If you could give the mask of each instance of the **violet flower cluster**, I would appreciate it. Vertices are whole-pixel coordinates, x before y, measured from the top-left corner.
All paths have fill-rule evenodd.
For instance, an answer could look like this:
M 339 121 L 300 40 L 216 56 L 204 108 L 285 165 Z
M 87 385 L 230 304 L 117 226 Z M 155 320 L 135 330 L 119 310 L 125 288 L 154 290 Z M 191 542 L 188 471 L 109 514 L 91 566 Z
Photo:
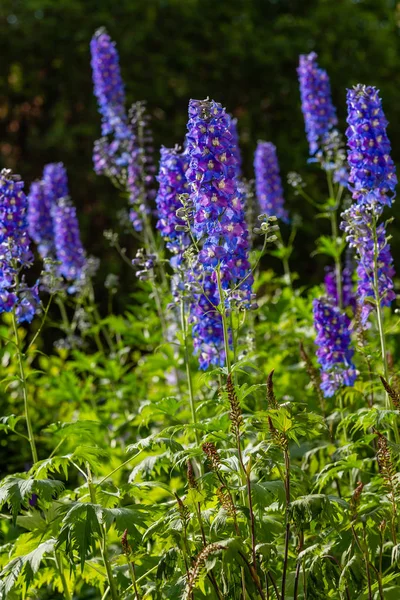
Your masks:
M 102 137 L 94 143 L 93 157 L 94 169 L 98 175 L 106 175 L 118 187 L 128 193 L 131 206 L 130 218 L 134 231 L 141 231 L 143 227 L 143 214 L 149 212 L 145 200 L 154 198 L 152 186 L 154 179 L 155 168 L 151 161 L 152 143 L 143 103 L 135 103 L 128 116 L 125 107 L 125 92 L 120 70 L 118 53 L 115 44 L 103 27 L 96 32 L 91 41 L 91 47 L 94 90 L 102 118 Z
M 348 160 L 350 167 L 350 174 L 349 181 L 354 200 L 360 204 L 372 205 L 378 214 L 380 207 L 386 205 L 390 206 L 394 198 L 397 181 L 395 166 L 390 156 L 391 148 L 386 129 L 388 122 L 385 117 L 378 91 L 375 87 L 358 85 L 348 91 L 347 97 L 348 115 L 347 121 L 349 126 L 346 131 L 348 142 Z
M 354 313 L 356 309 L 356 298 L 353 290 L 354 286 L 353 281 L 353 269 L 350 265 L 346 265 L 342 271 L 342 302 L 343 308 L 351 308 L 352 312 Z M 326 270 L 324 281 L 327 298 L 334 303 L 334 305 L 339 306 L 339 301 L 337 287 L 336 273 L 334 268 L 328 267 Z
M 99 110 L 102 116 L 102 135 L 106 136 L 112 133 L 119 139 L 123 139 L 129 136 L 129 131 L 125 109 L 125 95 L 124 86 L 120 71 L 118 53 L 115 44 L 110 37 L 104 28 L 100 28 L 94 35 L 90 43 L 91 55 L 91 63 L 93 74 L 94 92 L 97 98 Z
M 313 309 L 314 325 L 317 335 L 315 342 L 318 347 L 316 354 L 321 370 L 321 389 L 325 397 L 331 397 L 341 385 L 353 386 L 357 375 L 352 359 L 354 354 L 351 344 L 351 339 L 349 327 L 350 321 L 346 314 L 342 313 L 339 308 L 326 298 L 313 300 Z
M 210 364 L 223 366 L 225 359 L 223 348 L 223 333 L 221 317 L 216 307 L 226 300 L 228 310 L 233 300 L 241 301 L 250 307 L 252 278 L 248 256 L 249 236 L 244 213 L 243 199 L 238 188 L 238 153 L 231 131 L 231 118 L 219 103 L 212 101 L 191 100 L 189 106 L 189 118 L 186 142 L 190 161 L 186 175 L 191 191 L 190 197 L 194 211 L 193 231 L 200 249 L 197 262 L 193 270 L 193 277 L 202 291 L 195 294 L 195 301 L 191 308 L 191 319 L 194 324 L 193 334 L 201 368 L 207 368 Z M 217 271 L 220 275 L 222 288 L 227 291 L 227 298 L 220 299 L 217 282 Z
M 395 196 L 395 189 L 397 181 L 394 164 L 390 156 L 391 147 L 386 133 L 387 121 L 384 114 L 378 92 L 374 87 L 358 85 L 354 89 L 348 90 L 347 102 L 348 106 L 348 127 L 346 134 L 348 138 L 350 173 L 349 181 L 355 202 L 342 216 L 343 220 L 341 227 L 345 232 L 349 245 L 356 248 L 358 257 L 358 295 L 361 308 L 361 323 L 366 326 L 369 314 L 378 301 L 381 306 L 389 306 L 395 297 L 393 281 L 394 271 L 392 258 L 384 224 L 376 224 L 386 205 L 390 206 Z M 375 292 L 375 278 L 377 274 L 378 299 Z
M 43 180 L 32 182 L 28 197 L 28 229 L 30 237 L 38 247 L 39 254 L 43 259 L 50 258 L 54 258 L 55 254 L 54 237 L 53 222 L 51 214 L 53 199 L 53 195 L 49 194 Z
M 3 169 L 0 174 L 0 312 L 9 312 L 14 311 L 18 322 L 31 322 L 40 305 L 38 282 L 32 287 L 27 286 L 24 279 L 23 269 L 31 266 L 33 258 L 30 248 L 30 239 L 28 233 L 28 227 L 27 214 L 28 202 L 23 190 L 24 184 L 17 176 L 13 176 L 11 171 Z
M 331 95 L 330 81 L 326 71 L 322 69 L 317 65 L 317 53 L 313 52 L 307 55 L 301 55 L 298 70 L 297 70 L 299 78 L 302 110 L 304 116 L 306 132 L 311 156 L 315 155 L 317 151 L 322 149 L 327 135 L 337 124 L 336 110 L 332 102 Z
M 76 281 L 81 278 L 86 262 L 86 256 L 81 241 L 78 221 L 76 215 L 76 209 L 70 202 L 68 198 L 62 198 L 54 206 L 52 211 L 54 230 L 56 253 L 57 260 L 60 262 L 59 273 L 65 277 L 68 281 Z
M 189 164 L 189 158 L 187 153 L 181 153 L 178 148 L 170 149 L 162 147 L 161 154 L 159 172 L 157 179 L 159 184 L 159 188 L 156 200 L 158 219 L 157 224 L 157 228 L 166 242 L 166 246 L 176 257 L 178 261 L 181 259 L 182 252 L 189 246 L 190 240 L 188 234 L 184 230 L 186 223 L 177 213 L 182 207 L 179 195 L 188 193 L 188 184 L 186 178 L 186 174 Z
M 28 217 L 29 231 L 43 259 L 48 258 L 59 261 L 58 274 L 65 277 L 69 281 L 75 282 L 81 278 L 86 262 L 86 256 L 80 239 L 79 226 L 76 214 L 76 209 L 72 206 L 69 196 L 68 181 L 66 169 L 62 163 L 50 163 L 44 167 L 42 180 L 32 184 L 28 198 Z
M 370 313 L 374 310 L 375 296 L 375 265 L 376 263 L 378 291 L 380 306 L 390 306 L 395 297 L 393 278 L 395 273 L 389 244 L 387 240 L 385 227 L 383 223 L 376 225 L 376 216 L 369 206 L 355 204 L 344 213 L 341 228 L 345 231 L 346 239 L 350 246 L 356 249 L 358 257 L 357 274 L 357 300 L 361 310 L 361 324 L 366 326 Z
M 283 191 L 277 155 L 276 148 L 272 143 L 268 142 L 259 141 L 257 147 L 254 160 L 255 178 L 256 194 L 261 211 L 269 216 L 275 216 L 285 222 L 288 222 L 288 214 L 284 207 Z

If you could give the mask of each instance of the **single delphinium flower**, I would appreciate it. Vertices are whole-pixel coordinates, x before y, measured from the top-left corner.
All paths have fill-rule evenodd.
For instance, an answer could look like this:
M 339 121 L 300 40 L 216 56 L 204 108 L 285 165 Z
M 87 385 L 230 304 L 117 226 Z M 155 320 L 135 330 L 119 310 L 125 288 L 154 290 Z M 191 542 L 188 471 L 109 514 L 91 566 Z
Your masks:
M 328 299 L 322 298 L 313 300 L 313 309 L 314 325 L 317 335 L 315 343 L 318 347 L 316 354 L 321 370 L 321 388 L 325 397 L 331 397 L 340 386 L 353 386 L 357 375 L 353 362 L 354 351 L 351 347 L 351 338 L 349 329 L 350 321 L 346 314 L 342 313 L 338 307 L 333 305 Z
M 255 178 L 256 194 L 261 211 L 269 216 L 275 216 L 285 222 L 288 222 L 288 214 L 284 207 L 283 191 L 277 155 L 276 148 L 272 143 L 268 142 L 259 141 L 257 147 L 254 160 Z
M 346 131 L 348 142 L 348 162 L 350 167 L 349 188 L 352 192 L 353 198 L 358 204 L 366 204 L 373 207 L 375 214 L 380 214 L 384 205 L 390 206 L 396 194 L 395 188 L 397 183 L 396 170 L 390 155 L 391 147 L 386 131 L 388 122 L 385 117 L 378 91 L 375 87 L 367 86 L 360 84 L 348 90 L 347 97 L 348 114 L 347 121 L 349 126 Z
M 39 253 L 42 258 L 54 257 L 55 253 L 53 223 L 51 213 L 53 198 L 48 194 L 43 181 L 34 181 L 31 185 L 28 197 L 28 229 L 31 239 L 37 244 Z
M 97 98 L 99 110 L 102 116 L 102 135 L 106 136 L 114 133 L 117 139 L 121 139 L 129 137 L 129 130 L 125 108 L 125 97 L 124 84 L 121 76 L 119 64 L 119 58 L 116 46 L 104 28 L 101 28 L 95 32 L 90 44 L 91 56 L 91 63 L 93 74 L 94 92 Z
M 307 137 L 309 143 L 310 155 L 313 156 L 321 149 L 326 141 L 326 136 L 337 124 L 336 110 L 332 102 L 330 83 L 329 78 L 326 72 L 317 65 L 317 53 L 313 52 L 307 55 L 301 55 L 297 72 L 299 77 L 301 100 L 301 105 L 304 118 Z
M 60 263 L 59 270 L 60 275 L 64 276 L 67 281 L 76 283 L 83 275 L 87 260 L 81 241 L 78 221 L 76 215 L 76 208 L 73 206 L 68 198 L 62 198 L 53 206 L 52 213 L 54 228 L 54 235 L 57 259 Z
M 158 193 L 156 197 L 157 213 L 158 217 L 157 228 L 166 242 L 166 246 L 175 255 L 174 264 L 182 259 L 182 253 L 190 245 L 190 238 L 185 230 L 185 221 L 179 216 L 179 210 L 182 209 L 181 195 L 187 193 L 188 189 L 188 185 L 185 174 L 189 165 L 188 154 L 179 152 L 179 148 L 169 149 L 162 146 L 161 153 L 159 172 L 157 179 L 159 186 Z
M 0 312 L 9 312 L 14 311 L 18 322 L 31 322 L 40 305 L 38 286 L 37 282 L 33 287 L 28 287 L 25 282 L 23 273 L 24 269 L 30 267 L 33 261 L 33 256 L 30 250 L 30 239 L 28 233 L 28 221 L 27 217 L 28 201 L 23 191 L 24 183 L 9 170 L 3 169 L 0 174 Z

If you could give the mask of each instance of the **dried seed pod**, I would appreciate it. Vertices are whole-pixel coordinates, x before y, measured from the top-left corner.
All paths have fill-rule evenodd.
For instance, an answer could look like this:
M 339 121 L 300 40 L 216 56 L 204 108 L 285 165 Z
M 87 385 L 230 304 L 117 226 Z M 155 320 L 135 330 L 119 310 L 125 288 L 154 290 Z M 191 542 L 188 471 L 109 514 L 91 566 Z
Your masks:
M 208 459 L 212 469 L 217 472 L 220 468 L 221 460 L 218 452 L 214 443 L 212 442 L 207 442 L 202 445 L 202 448 Z
M 279 409 L 279 405 L 276 399 L 274 392 L 273 380 L 274 370 L 272 370 L 268 376 L 267 381 L 267 400 L 269 409 Z

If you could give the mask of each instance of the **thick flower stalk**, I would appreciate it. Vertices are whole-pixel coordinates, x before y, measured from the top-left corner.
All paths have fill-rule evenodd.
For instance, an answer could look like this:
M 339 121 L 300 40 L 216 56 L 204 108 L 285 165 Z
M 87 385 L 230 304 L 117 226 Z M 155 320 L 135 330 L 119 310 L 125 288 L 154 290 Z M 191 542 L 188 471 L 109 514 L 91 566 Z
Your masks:
M 115 44 L 110 37 L 104 28 L 100 28 L 94 35 L 90 43 L 91 57 L 91 63 L 93 74 L 94 92 L 98 102 L 99 111 L 102 116 L 102 135 L 105 136 L 114 133 L 117 139 L 123 139 L 129 136 L 129 130 L 127 122 L 127 117 L 125 109 L 125 95 L 124 86 L 120 71 L 118 53 Z
M 191 318 L 194 323 L 193 333 L 201 367 L 206 368 L 211 364 L 224 364 L 229 335 L 222 325 L 226 314 L 221 314 L 217 308 L 229 310 L 233 301 L 239 301 L 250 307 L 252 278 L 248 256 L 249 236 L 244 214 L 243 197 L 238 189 L 237 172 L 237 151 L 231 131 L 231 118 L 219 104 L 213 101 L 190 100 L 187 141 L 187 150 L 190 160 L 186 175 L 191 193 L 190 197 L 194 211 L 193 232 L 200 250 L 197 262 L 193 270 L 193 277 L 203 292 L 197 293 L 191 309 Z
M 315 155 L 317 151 L 322 150 L 327 139 L 327 135 L 337 124 L 336 110 L 332 102 L 330 83 L 329 78 L 326 72 L 317 65 L 317 53 L 313 52 L 307 55 L 301 55 L 298 70 L 297 69 L 300 85 L 301 105 L 305 123 L 305 127 L 311 156 Z
M 353 386 L 357 374 L 352 360 L 354 352 L 351 346 L 351 338 L 349 329 L 350 319 L 327 299 L 322 298 L 313 300 L 313 309 L 314 325 L 317 335 L 315 343 L 318 347 L 316 354 L 321 370 L 321 388 L 325 397 L 331 397 L 340 386 Z
M 70 203 L 69 199 L 62 198 L 54 206 L 52 212 L 54 227 L 55 244 L 57 260 L 60 262 L 59 273 L 69 281 L 75 281 L 81 279 L 86 262 L 86 256 L 81 241 L 78 221 L 76 215 L 76 208 Z
M 354 200 L 359 204 L 365 204 L 373 206 L 376 214 L 380 214 L 382 206 L 386 205 L 390 206 L 395 196 L 395 190 L 397 182 L 395 167 L 390 155 L 391 148 L 386 129 L 388 123 L 382 109 L 382 103 L 376 88 L 359 84 L 352 89 L 348 90 L 347 97 L 348 114 L 347 121 L 349 126 L 346 131 L 348 142 L 348 161 L 350 168 L 350 174 L 349 181 Z
M 157 227 L 165 241 L 167 247 L 179 260 L 185 248 L 189 246 L 190 240 L 188 235 L 183 229 L 185 226 L 185 222 L 177 213 L 182 207 L 179 195 L 188 193 L 188 185 L 185 174 L 189 165 L 189 161 L 187 153 L 181 153 L 178 148 L 170 149 L 162 147 L 158 178 L 159 188 L 156 198 L 157 212 L 158 216 Z
M 37 282 L 33 287 L 28 287 L 25 283 L 23 273 L 24 269 L 31 266 L 33 258 L 30 248 L 30 239 L 28 233 L 28 221 L 27 217 L 28 205 L 28 200 L 23 190 L 24 184 L 17 176 L 13 176 L 11 171 L 3 169 L 0 174 L 0 312 L 15 312 L 17 322 L 31 322 L 39 308 L 40 304 Z
M 288 214 L 284 207 L 284 202 L 283 191 L 276 148 L 272 143 L 268 142 L 258 141 L 257 148 L 255 154 L 254 161 L 256 193 L 258 202 L 262 212 L 270 216 L 275 216 L 285 222 L 288 222 Z

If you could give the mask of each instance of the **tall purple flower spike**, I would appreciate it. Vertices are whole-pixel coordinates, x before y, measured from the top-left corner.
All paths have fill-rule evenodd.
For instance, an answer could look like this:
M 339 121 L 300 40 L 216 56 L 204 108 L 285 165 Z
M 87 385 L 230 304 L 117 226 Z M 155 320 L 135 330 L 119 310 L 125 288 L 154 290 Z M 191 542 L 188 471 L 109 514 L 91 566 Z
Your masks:
M 27 216 L 28 202 L 23 190 L 24 184 L 17 176 L 13 176 L 10 170 L 3 169 L 0 174 L 0 313 L 14 311 L 18 322 L 31 322 L 40 305 L 38 283 L 31 287 L 27 286 L 21 273 L 23 269 L 31 266 L 33 258 L 30 248 L 30 239 L 28 233 L 28 221 Z
M 388 123 L 385 117 L 378 91 L 375 87 L 360 85 L 348 90 L 347 95 L 348 117 L 347 116 L 348 127 L 346 133 L 348 141 L 348 162 L 350 166 L 350 174 L 349 181 L 354 200 L 358 203 L 373 205 L 379 211 L 382 206 L 386 205 L 391 206 L 396 193 L 395 189 L 397 184 L 396 169 L 390 155 L 391 147 L 386 131 Z
M 162 147 L 159 171 L 157 179 L 159 186 L 159 190 L 156 199 L 158 219 L 157 224 L 157 228 L 166 242 L 167 248 L 179 259 L 183 251 L 190 245 L 190 239 L 188 235 L 185 231 L 176 229 L 177 225 L 183 227 L 185 223 L 176 213 L 182 206 L 179 196 L 188 192 L 188 185 L 185 174 L 189 165 L 189 158 L 187 153 L 181 153 L 177 148 L 171 149 Z
M 76 215 L 76 208 L 70 203 L 69 199 L 62 198 L 53 206 L 52 213 L 54 228 L 55 243 L 57 260 L 61 263 L 59 269 L 60 274 L 64 276 L 69 281 L 77 281 L 81 276 L 86 263 L 86 256 L 81 241 L 78 221 Z
M 275 216 L 285 222 L 288 222 L 288 214 L 284 207 L 283 191 L 276 148 L 272 143 L 268 142 L 258 141 L 257 148 L 255 154 L 254 163 L 256 187 L 256 193 L 261 212 L 271 216 Z
M 298 69 L 297 70 L 300 84 L 301 106 L 304 118 L 307 137 L 309 143 L 310 155 L 314 156 L 318 150 L 322 150 L 326 136 L 337 124 L 336 110 L 332 102 L 330 83 L 329 78 L 326 72 L 317 65 L 317 53 L 313 52 L 307 55 L 301 55 Z
M 354 352 L 351 346 L 351 340 L 349 328 L 350 321 L 346 314 L 342 313 L 338 307 L 333 305 L 329 300 L 322 298 L 313 300 L 313 309 L 314 325 L 317 335 L 315 342 L 318 347 L 316 354 L 321 370 L 321 388 L 325 397 L 331 397 L 340 386 L 353 386 L 357 375 L 352 359 Z
M 119 58 L 116 46 L 104 28 L 100 28 L 94 35 L 90 43 L 91 55 L 91 63 L 93 74 L 94 92 L 97 98 L 99 110 L 102 116 L 102 135 L 105 136 L 109 134 L 114 133 L 117 139 L 121 139 L 129 137 L 129 130 L 127 122 L 127 117 L 125 109 L 125 95 L 124 86 L 120 71 L 119 62 Z
M 219 103 L 212 101 L 191 100 L 189 104 L 189 114 L 188 131 L 186 139 L 190 161 L 186 175 L 191 193 L 190 197 L 194 210 L 194 234 L 201 249 L 192 275 L 204 292 L 195 292 L 195 300 L 191 308 L 191 318 L 194 323 L 195 349 L 198 354 L 201 368 L 206 368 L 211 364 L 223 364 L 224 360 L 222 326 L 221 317 L 215 307 L 221 302 L 216 284 L 217 279 L 216 270 L 220 271 L 223 289 L 228 293 L 228 306 L 232 300 L 244 301 L 250 307 L 252 277 L 248 258 L 249 236 L 244 214 L 243 198 L 238 188 L 238 150 L 235 146 L 231 118 Z M 237 287 L 231 297 L 228 292 Z

